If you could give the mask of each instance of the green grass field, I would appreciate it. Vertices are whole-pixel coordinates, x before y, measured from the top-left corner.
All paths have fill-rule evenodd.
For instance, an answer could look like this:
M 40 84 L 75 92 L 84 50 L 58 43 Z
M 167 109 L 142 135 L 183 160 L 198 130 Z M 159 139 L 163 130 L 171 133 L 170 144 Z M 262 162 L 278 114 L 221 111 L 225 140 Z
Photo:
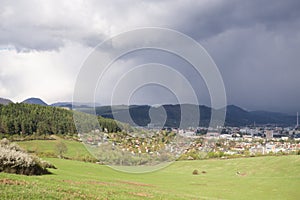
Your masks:
M 219 160 L 183 161 L 178 161 L 163 169 L 152 173 L 136 174 L 123 173 L 114 170 L 106 166 L 90 163 L 54 158 L 44 158 L 59 169 L 49 169 L 54 174 L 39 176 L 28 176 L 0 173 L 0 199 L 240 199 L 300 199 L 300 156 L 276 156 Z M 199 175 L 191 175 L 194 169 L 200 171 Z M 77 152 L 76 148 L 68 153 L 72 155 Z M 40 144 L 41 141 L 30 141 Z M 82 145 L 79 142 L 75 145 Z M 241 174 L 236 174 L 238 170 Z M 48 147 L 52 145 L 47 144 Z M 207 173 L 200 173 L 203 171 Z
M 24 149 L 30 152 L 34 152 L 38 154 L 42 154 L 41 153 L 45 154 L 49 153 L 52 154 L 56 154 L 56 144 L 61 141 L 62 142 L 66 144 L 68 150 L 67 151 L 65 155 L 65 156 L 69 158 L 76 159 L 82 157 L 91 156 L 90 154 L 83 144 L 79 142 L 75 141 L 62 139 L 56 136 L 56 140 L 36 140 L 17 142 L 18 146 L 19 145 Z

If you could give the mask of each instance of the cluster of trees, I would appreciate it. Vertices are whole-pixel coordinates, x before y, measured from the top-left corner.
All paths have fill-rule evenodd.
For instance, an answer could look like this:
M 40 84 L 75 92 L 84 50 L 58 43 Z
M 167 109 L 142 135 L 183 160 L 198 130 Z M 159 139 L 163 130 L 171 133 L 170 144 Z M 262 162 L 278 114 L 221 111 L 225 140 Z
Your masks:
M 58 108 L 51 107 L 38 105 L 27 104 L 19 103 L 14 104 L 10 104 L 5 106 L 0 107 L 0 133 L 16 134 L 20 134 L 29 135 L 34 133 L 41 134 L 54 134 L 75 133 L 76 131 L 75 127 L 73 122 L 72 115 L 69 111 Z
M 109 119 L 99 116 L 98 119 L 100 126 L 102 129 L 103 132 L 105 128 L 107 132 L 112 133 L 121 132 L 121 128 L 126 125 L 121 124 L 123 123 L 117 123 L 115 120 Z
M 16 134 L 22 135 L 41 134 L 67 134 L 71 135 L 77 132 L 74 121 L 73 116 L 73 111 L 63 109 L 54 107 L 37 105 L 20 103 L 5 105 L 0 105 L 0 133 L 9 134 L 11 135 Z M 98 121 L 100 125 L 101 129 L 106 130 L 109 132 L 117 132 L 121 130 L 118 125 L 114 120 L 97 117 Z M 94 127 L 88 127 L 89 114 L 82 113 L 79 120 L 82 122 L 86 121 L 85 126 L 81 131 L 91 131 Z

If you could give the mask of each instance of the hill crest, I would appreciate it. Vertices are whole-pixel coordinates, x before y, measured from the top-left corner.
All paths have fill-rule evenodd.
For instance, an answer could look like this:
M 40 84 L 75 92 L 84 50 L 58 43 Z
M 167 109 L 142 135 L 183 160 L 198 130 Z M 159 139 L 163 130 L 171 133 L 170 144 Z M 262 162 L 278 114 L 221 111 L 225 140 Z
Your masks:
M 47 106 L 48 104 L 43 101 L 43 100 L 39 98 L 32 97 L 25 100 L 21 102 L 24 103 L 31 104 L 42 105 Z
M 8 105 L 9 103 L 13 103 L 10 99 L 2 98 L 0 96 L 0 104 L 4 105 Z

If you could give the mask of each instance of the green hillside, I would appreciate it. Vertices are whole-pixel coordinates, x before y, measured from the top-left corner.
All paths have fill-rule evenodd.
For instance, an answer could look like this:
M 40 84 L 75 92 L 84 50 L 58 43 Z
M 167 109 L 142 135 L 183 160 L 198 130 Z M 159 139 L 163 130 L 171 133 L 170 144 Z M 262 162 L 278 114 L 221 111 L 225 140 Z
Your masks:
M 263 157 L 226 160 L 179 161 L 164 169 L 155 172 L 144 174 L 129 174 L 116 171 L 106 166 L 90 163 L 52 158 L 46 159 L 54 164 L 58 169 L 51 169 L 52 175 L 48 175 L 33 177 L 1 173 L 0 176 L 0 195 L 1 199 L 252 199 L 299 199 L 300 193 L 300 156 L 281 156 L 279 157 Z M 191 175 L 194 169 L 199 170 L 199 175 Z

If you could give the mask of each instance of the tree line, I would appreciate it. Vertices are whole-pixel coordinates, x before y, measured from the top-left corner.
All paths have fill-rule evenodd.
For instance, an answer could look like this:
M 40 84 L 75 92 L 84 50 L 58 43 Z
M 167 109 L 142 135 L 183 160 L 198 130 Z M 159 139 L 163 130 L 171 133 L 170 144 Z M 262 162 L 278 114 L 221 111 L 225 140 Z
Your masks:
M 77 134 L 76 126 L 75 126 L 73 118 L 73 111 L 55 107 L 36 105 L 32 104 L 16 103 L 11 103 L 7 105 L 0 105 L 0 133 L 13 135 L 14 134 L 24 135 L 39 134 Z M 111 119 L 107 119 L 102 117 L 97 117 L 99 124 L 100 129 L 105 130 L 109 132 L 117 132 L 121 131 L 116 121 Z M 89 126 L 88 120 L 90 116 L 85 113 L 81 113 L 79 119 L 81 122 L 86 121 L 86 123 L 80 123 L 86 125 L 79 130 L 83 131 L 90 131 L 95 127 Z

